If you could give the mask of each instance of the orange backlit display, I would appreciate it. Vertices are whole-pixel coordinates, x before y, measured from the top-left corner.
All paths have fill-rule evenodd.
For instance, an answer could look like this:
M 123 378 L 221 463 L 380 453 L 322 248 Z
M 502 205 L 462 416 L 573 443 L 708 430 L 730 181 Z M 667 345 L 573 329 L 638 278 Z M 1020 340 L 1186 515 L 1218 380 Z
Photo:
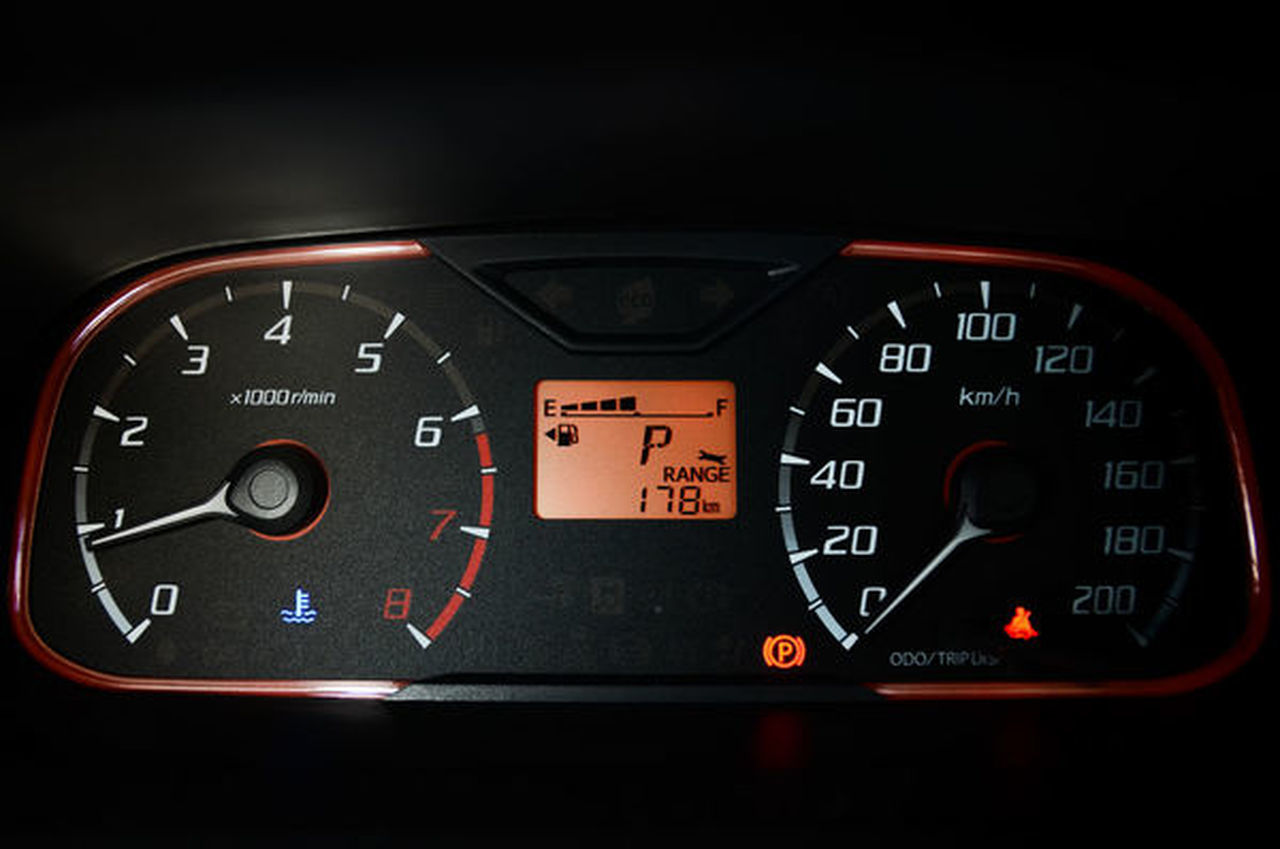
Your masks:
M 730 381 L 544 380 L 535 389 L 535 512 L 543 519 L 729 519 L 736 514 L 736 389 Z

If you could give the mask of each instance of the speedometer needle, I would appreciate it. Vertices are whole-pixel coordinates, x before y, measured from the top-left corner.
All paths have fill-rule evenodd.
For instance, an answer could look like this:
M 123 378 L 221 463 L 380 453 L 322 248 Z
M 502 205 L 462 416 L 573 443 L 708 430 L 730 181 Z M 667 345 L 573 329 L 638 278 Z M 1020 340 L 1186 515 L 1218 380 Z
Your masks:
M 134 526 L 89 541 L 88 546 L 95 549 L 131 540 L 143 536 L 210 519 L 235 517 L 237 513 L 228 503 L 228 493 L 231 487 L 231 481 L 223 483 L 211 497 L 203 502 L 150 520 Z
M 990 534 L 992 530 L 974 525 L 967 515 L 961 514 L 959 527 L 953 536 L 933 558 L 867 627 L 863 633 L 869 633 L 939 567 L 958 547 L 967 542 Z

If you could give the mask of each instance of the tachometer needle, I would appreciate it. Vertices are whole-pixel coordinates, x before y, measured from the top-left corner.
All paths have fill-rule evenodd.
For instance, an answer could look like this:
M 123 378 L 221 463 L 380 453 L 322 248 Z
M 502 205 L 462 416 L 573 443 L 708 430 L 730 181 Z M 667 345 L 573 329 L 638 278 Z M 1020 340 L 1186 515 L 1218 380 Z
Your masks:
M 966 515 L 961 515 L 959 527 L 953 536 L 933 558 L 892 601 L 888 606 L 883 609 L 867 627 L 863 633 L 869 633 L 873 630 L 961 545 L 967 542 L 990 534 L 992 530 L 975 526 Z
M 302 444 L 287 440 L 274 440 L 255 447 L 242 458 L 210 497 L 199 503 L 86 541 L 87 548 L 98 549 L 210 520 L 229 519 L 270 540 L 296 539 L 314 527 L 327 506 L 329 492 L 327 474 L 319 458 Z M 98 528 L 102 525 L 90 525 L 85 530 Z
M 88 541 L 88 547 L 96 549 L 209 519 L 234 517 L 238 514 L 228 503 L 228 493 L 231 487 L 231 481 L 223 483 L 211 497 L 200 503 Z

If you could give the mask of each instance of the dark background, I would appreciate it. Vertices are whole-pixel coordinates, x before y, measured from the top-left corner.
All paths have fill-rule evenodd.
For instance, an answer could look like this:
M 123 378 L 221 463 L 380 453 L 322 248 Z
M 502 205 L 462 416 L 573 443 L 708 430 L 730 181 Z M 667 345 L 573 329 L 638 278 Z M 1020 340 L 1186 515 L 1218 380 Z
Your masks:
M 1217 6 L 1211 19 L 1073 7 L 1050 19 L 920 12 L 909 28 L 849 17 L 795 25 L 768 17 L 728 22 L 629 8 L 608 19 L 483 21 L 356 16 L 301 24 L 224 14 L 182 32 L 158 33 L 155 21 L 75 20 L 76 28 L 36 26 L 6 60 L 0 104 L 0 270 L 6 304 L 2 360 L 8 367 L 3 496 L 10 513 L 34 397 L 56 344 L 122 271 L 171 255 L 225 244 L 435 229 L 595 226 L 793 230 L 1050 249 L 1103 261 L 1146 280 L 1176 298 L 1217 343 L 1237 380 L 1254 439 L 1264 499 L 1274 474 L 1270 305 L 1275 81 L 1261 24 Z M 5 766 L 18 789 L 10 792 L 4 829 L 74 829 L 98 835 L 180 839 L 196 830 L 275 839 L 287 835 L 430 838 L 437 829 L 675 826 L 839 828 L 844 836 L 929 827 L 1105 834 L 1232 822 L 1272 799 L 1252 766 L 1275 759 L 1274 640 L 1237 676 L 1198 693 L 1162 700 L 854 705 L 816 708 L 431 706 L 111 694 L 78 688 L 48 674 L 7 637 L 1 650 Z

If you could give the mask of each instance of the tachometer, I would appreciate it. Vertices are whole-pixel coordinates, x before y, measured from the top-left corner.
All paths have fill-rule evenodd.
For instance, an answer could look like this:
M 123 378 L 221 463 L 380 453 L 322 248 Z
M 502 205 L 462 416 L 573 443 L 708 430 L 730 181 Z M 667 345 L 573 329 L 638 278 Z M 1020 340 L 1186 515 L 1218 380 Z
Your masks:
M 472 595 L 491 530 L 496 470 L 483 417 L 450 349 L 429 333 L 364 273 L 370 260 L 393 259 L 420 267 L 425 253 L 415 242 L 247 254 L 192 264 L 146 278 L 86 324 L 69 353 L 75 364 L 64 386 L 54 439 L 71 450 L 72 462 L 45 469 L 45 496 L 35 530 L 29 586 L 30 622 L 53 662 L 134 683 L 162 679 L 179 688 L 313 690 L 317 679 L 370 680 L 412 677 L 430 664 L 426 652 Z

